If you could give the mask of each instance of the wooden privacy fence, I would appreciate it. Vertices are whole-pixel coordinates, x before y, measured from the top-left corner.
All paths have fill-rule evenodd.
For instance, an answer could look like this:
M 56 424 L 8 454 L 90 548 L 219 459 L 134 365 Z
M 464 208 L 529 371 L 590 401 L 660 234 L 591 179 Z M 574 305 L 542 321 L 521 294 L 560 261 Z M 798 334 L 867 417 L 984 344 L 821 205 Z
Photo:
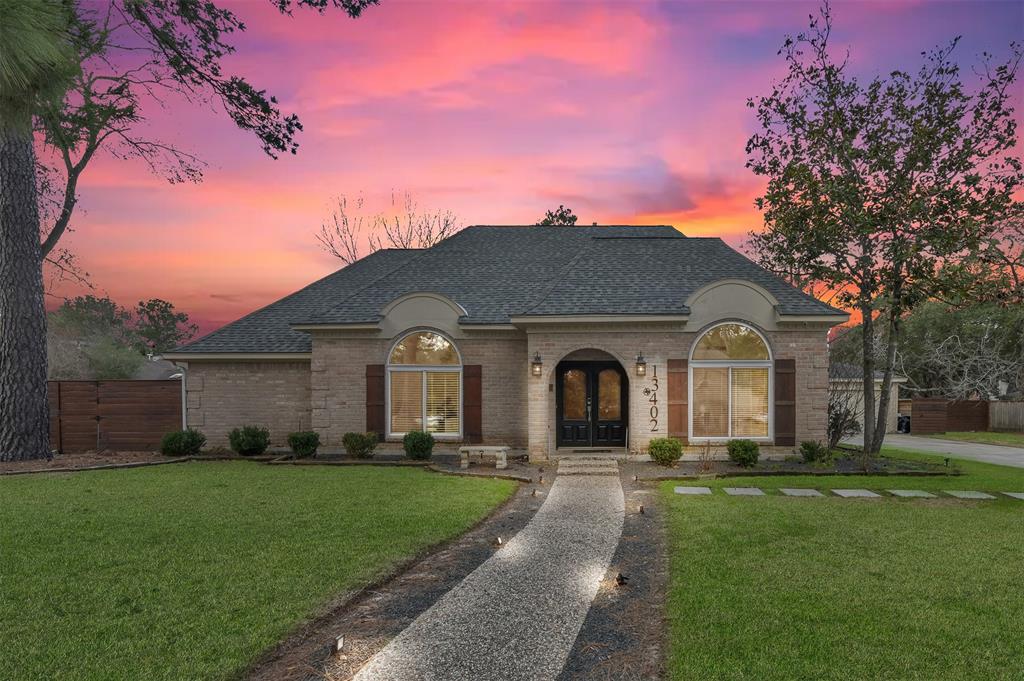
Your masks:
M 911 409 L 911 433 L 918 435 L 948 432 L 973 431 L 985 431 L 989 429 L 989 402 L 976 400 L 952 401 L 941 398 L 913 398 Z
M 52 381 L 48 383 L 50 411 L 50 446 L 62 452 L 101 451 L 149 451 L 158 449 L 164 433 L 181 429 L 181 383 L 177 380 L 115 380 L 111 381 Z
M 1001 402 L 990 402 L 989 413 L 989 429 L 997 431 L 1024 432 L 1024 402 Z

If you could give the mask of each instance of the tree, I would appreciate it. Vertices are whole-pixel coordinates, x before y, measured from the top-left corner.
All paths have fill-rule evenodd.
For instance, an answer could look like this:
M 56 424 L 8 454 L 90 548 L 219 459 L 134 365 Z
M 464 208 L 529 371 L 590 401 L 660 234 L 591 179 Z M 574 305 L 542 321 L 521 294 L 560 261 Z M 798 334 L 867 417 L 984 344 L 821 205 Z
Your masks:
M 579 218 L 571 210 L 561 204 L 555 211 L 548 210 L 542 220 L 536 224 L 543 226 L 555 226 L 559 225 L 570 226 L 574 226 Z
M 69 16 L 62 2 L 46 1 L 27 3 L 20 0 L 0 0 L 0 461 L 46 457 L 49 453 L 44 301 L 32 121 L 34 112 L 62 97 L 75 67 L 68 32 Z
M 371 216 L 363 214 L 364 200 L 361 195 L 350 205 L 348 198 L 343 195 L 338 198 L 331 214 L 329 223 L 324 223 L 316 237 L 322 248 L 345 263 L 350 264 L 370 253 L 386 248 L 410 249 L 429 248 L 459 231 L 463 226 L 455 214 L 447 210 L 428 211 L 420 209 L 409 192 L 405 192 L 400 200 L 392 193 L 391 202 L 392 210 L 388 213 L 378 213 Z
M 0 0 L 0 413 L 0 461 L 48 456 L 47 428 L 45 314 L 43 303 L 42 262 L 69 263 L 57 245 L 71 225 L 79 180 L 96 154 L 103 150 L 119 158 L 138 158 L 172 181 L 199 180 L 200 161 L 194 156 L 140 134 L 146 102 L 165 104 L 172 96 L 197 105 L 216 104 L 242 129 L 253 133 L 268 156 L 297 151 L 296 134 L 303 128 L 296 114 L 283 115 L 275 99 L 237 75 L 225 75 L 221 60 L 235 50 L 228 39 L 246 28 L 234 13 L 209 0 L 105 0 L 94 4 L 77 0 Z M 63 188 L 52 226 L 40 224 L 33 143 L 33 128 L 49 154 L 58 160 Z M 288 14 L 295 8 L 310 8 L 321 13 L 333 5 L 354 18 L 378 0 L 270 0 L 281 13 Z
M 847 60 L 833 60 L 828 44 L 833 21 L 827 2 L 811 20 L 808 32 L 786 40 L 781 50 L 789 70 L 768 96 L 749 99 L 762 129 L 747 141 L 748 168 L 768 179 L 767 189 L 755 202 L 764 215 L 764 231 L 750 235 L 760 263 L 775 272 L 790 273 L 838 292 L 837 302 L 860 311 L 863 327 L 864 451 L 877 454 L 884 438 L 886 416 L 903 316 L 931 297 L 956 295 L 973 284 L 970 274 L 995 227 L 1019 209 L 1012 196 L 1022 182 L 1021 162 L 1011 154 L 1018 137 L 1010 97 L 1022 50 L 1014 44 L 1009 61 L 994 67 L 988 55 L 983 59 L 978 86 L 971 94 L 950 57 L 958 41 L 928 54 L 915 74 L 898 70 L 863 82 L 849 72 Z M 871 344 L 880 336 L 883 382 L 877 410 L 873 388 L 877 354 Z
M 197 325 L 190 323 L 188 314 L 176 311 L 171 303 L 160 299 L 153 299 L 144 302 L 140 301 L 136 309 L 134 324 L 134 332 L 137 337 L 136 347 L 144 354 L 152 353 L 157 354 L 168 351 L 182 344 L 193 337 L 198 329 Z

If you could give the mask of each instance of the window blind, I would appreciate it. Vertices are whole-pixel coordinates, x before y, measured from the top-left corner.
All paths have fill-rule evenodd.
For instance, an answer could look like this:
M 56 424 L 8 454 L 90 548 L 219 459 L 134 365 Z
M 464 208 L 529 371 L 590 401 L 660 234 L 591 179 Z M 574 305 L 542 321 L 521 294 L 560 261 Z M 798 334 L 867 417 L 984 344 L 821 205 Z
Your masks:
M 694 367 L 693 372 L 693 397 L 694 401 L 692 430 L 695 437 L 727 437 L 729 422 L 729 391 L 728 387 L 729 369 L 720 367 Z
M 439 372 L 434 371 L 426 373 L 426 392 L 427 432 L 457 434 L 460 430 L 459 408 L 460 374 L 456 372 Z
M 768 381 L 768 368 L 732 368 L 732 437 L 768 437 L 768 412 L 769 408 Z
M 391 411 L 390 428 L 391 432 L 402 433 L 423 429 L 422 420 L 423 398 L 423 372 L 417 371 L 392 371 L 390 375 L 390 397 Z

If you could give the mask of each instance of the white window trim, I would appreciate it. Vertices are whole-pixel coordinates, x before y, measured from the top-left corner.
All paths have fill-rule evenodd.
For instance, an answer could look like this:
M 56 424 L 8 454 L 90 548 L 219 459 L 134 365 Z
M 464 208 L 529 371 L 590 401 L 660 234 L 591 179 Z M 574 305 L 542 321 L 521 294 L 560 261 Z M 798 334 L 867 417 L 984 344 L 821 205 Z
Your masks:
M 391 372 L 423 372 L 421 383 L 421 410 L 424 432 L 426 432 L 427 404 L 427 373 L 458 373 L 458 383 L 459 403 L 458 407 L 459 429 L 457 433 L 431 433 L 435 439 L 442 441 L 458 441 L 462 439 L 464 430 L 463 411 L 464 394 L 463 387 L 463 361 L 459 349 L 451 338 L 435 329 L 427 328 L 416 328 L 408 331 L 399 336 L 390 347 L 387 355 L 385 388 L 386 434 L 385 439 L 399 439 L 404 437 L 408 431 L 398 432 L 392 431 L 391 422 L 392 411 L 391 406 Z M 419 365 L 391 364 L 391 357 L 397 345 L 411 335 L 424 332 L 437 334 L 449 342 L 455 351 L 459 363 L 455 365 Z
M 692 444 L 715 443 L 723 443 L 733 439 L 747 439 L 763 444 L 771 444 L 774 440 L 775 415 L 774 410 L 774 359 L 770 344 L 761 332 L 753 326 L 743 322 L 730 320 L 717 323 L 703 330 L 691 346 L 687 368 L 687 404 L 688 408 L 687 421 L 687 441 Z M 732 368 L 768 368 L 768 432 L 766 436 L 756 437 L 732 435 Z M 708 436 L 698 437 L 693 435 L 694 384 L 693 373 L 694 368 L 727 368 L 731 370 L 727 372 L 728 415 L 727 419 L 729 435 L 723 436 Z M 764 344 L 768 354 L 768 360 L 693 360 L 693 354 L 702 338 L 714 328 L 730 324 L 736 324 L 750 329 L 758 335 Z

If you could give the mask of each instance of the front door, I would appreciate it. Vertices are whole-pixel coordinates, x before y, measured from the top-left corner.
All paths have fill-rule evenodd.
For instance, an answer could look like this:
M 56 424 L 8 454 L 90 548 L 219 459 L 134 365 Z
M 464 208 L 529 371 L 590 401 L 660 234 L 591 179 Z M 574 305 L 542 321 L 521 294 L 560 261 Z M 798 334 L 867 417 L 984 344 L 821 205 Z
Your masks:
M 624 447 L 626 443 L 626 432 L 628 421 L 628 387 L 625 373 L 617 362 L 574 362 L 566 361 L 559 364 L 556 370 L 556 447 L 592 447 L 605 446 Z

